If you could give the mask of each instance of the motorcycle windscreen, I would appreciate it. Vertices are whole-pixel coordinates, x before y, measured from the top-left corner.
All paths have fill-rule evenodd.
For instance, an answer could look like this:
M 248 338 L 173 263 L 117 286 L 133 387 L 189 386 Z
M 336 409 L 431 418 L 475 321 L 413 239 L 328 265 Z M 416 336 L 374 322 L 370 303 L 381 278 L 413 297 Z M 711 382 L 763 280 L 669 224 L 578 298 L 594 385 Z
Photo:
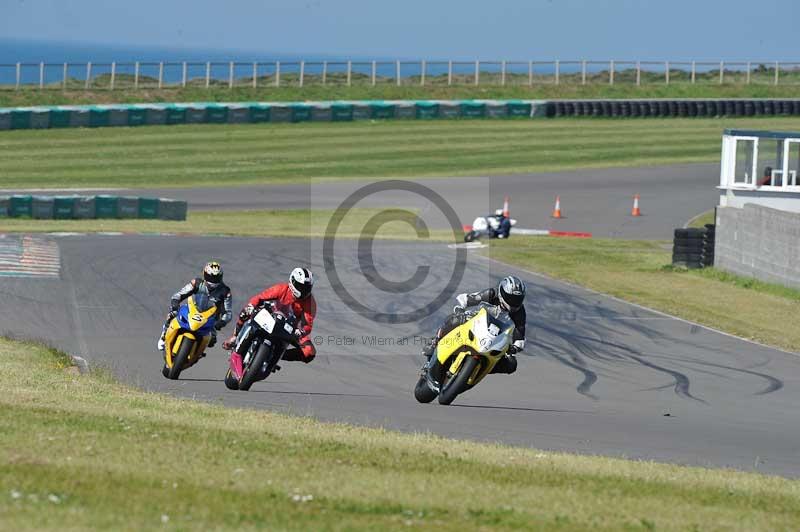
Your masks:
M 201 334 L 206 334 L 211 331 L 216 320 L 216 306 L 206 294 L 202 293 L 198 293 L 191 296 L 186 314 L 185 320 L 190 330 L 196 331 Z

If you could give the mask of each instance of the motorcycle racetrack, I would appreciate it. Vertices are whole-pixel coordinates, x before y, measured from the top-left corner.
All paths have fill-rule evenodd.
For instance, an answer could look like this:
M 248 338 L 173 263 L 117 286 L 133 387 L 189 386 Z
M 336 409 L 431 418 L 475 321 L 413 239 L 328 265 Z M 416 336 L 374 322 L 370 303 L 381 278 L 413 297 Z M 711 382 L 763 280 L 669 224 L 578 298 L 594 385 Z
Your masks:
M 84 356 L 92 366 L 107 366 L 122 379 L 148 389 L 232 405 L 270 409 L 344 422 L 557 450 L 767 472 L 793 477 L 800 476 L 800 431 L 795 420 L 800 403 L 800 357 L 764 347 L 582 289 L 509 267 L 470 251 L 457 291 L 470 291 L 490 285 L 511 271 L 527 282 L 528 344 L 515 375 L 493 375 L 448 406 L 418 404 L 411 394 L 423 359 L 419 355 L 422 339 L 430 336 L 452 307 L 451 301 L 417 323 L 377 323 L 351 310 L 335 292 L 324 272 L 321 240 L 159 236 L 155 235 L 42 235 L 27 245 L 57 247 L 60 276 L 0 276 L 4 333 L 43 339 L 73 354 Z M 284 361 L 282 370 L 248 392 L 229 392 L 222 382 L 228 359 L 218 346 L 178 381 L 164 380 L 155 343 L 171 295 L 211 256 L 222 259 L 237 311 L 248 296 L 283 278 L 297 264 L 308 264 L 318 274 L 315 292 L 319 311 L 313 334 L 319 353 L 311 365 Z M 388 279 L 405 280 L 421 265 L 431 266 L 425 281 L 411 293 L 386 296 L 367 281 L 357 241 L 338 241 L 334 258 L 339 279 L 356 300 L 378 312 L 403 313 L 422 307 L 450 278 L 456 251 L 441 243 L 375 241 L 373 251 L 375 270 Z

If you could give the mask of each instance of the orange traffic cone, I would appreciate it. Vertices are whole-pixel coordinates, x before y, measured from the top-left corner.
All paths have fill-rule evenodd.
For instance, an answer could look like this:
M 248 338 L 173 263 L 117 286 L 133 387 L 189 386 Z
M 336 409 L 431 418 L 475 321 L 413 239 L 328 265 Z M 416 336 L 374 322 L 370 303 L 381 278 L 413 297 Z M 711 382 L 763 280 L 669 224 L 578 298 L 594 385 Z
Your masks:
M 561 210 L 560 205 L 560 196 L 556 196 L 555 205 L 552 215 L 552 218 L 558 219 L 562 218 Z
M 642 216 L 641 215 L 639 204 L 639 201 L 640 197 L 638 193 L 634 197 L 634 201 L 631 216 L 636 217 Z
M 507 218 L 510 216 L 509 201 L 509 197 L 505 196 L 504 200 L 503 211 L 503 216 Z

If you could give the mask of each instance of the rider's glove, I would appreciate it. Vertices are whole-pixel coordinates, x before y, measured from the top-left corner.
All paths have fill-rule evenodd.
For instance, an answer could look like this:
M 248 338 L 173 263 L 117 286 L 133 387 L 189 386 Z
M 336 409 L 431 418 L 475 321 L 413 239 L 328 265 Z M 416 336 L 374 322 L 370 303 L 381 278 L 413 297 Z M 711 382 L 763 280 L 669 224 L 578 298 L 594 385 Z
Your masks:
M 243 321 L 248 318 L 253 314 L 255 309 L 254 309 L 253 305 L 249 304 L 244 307 L 240 313 L 239 318 L 239 319 Z
M 467 307 L 467 302 L 468 294 L 464 293 L 460 294 L 456 297 L 457 305 L 462 308 L 462 309 Z
M 177 316 L 178 312 L 178 310 L 176 309 L 171 309 L 168 314 L 168 319 L 173 319 Z
M 525 340 L 518 340 L 513 342 L 513 344 L 509 347 L 508 354 L 511 355 L 515 354 L 523 350 L 525 344 Z
M 464 312 L 464 307 L 457 305 L 453 307 L 453 313 L 455 314 L 459 314 Z

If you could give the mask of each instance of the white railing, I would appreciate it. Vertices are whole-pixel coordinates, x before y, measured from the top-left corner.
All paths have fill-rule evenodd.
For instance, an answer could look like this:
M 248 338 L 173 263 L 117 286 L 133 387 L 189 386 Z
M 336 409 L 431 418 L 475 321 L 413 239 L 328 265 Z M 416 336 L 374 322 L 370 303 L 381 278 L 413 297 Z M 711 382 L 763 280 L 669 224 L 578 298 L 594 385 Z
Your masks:
M 184 87 L 210 88 L 215 87 L 301 87 L 311 85 L 405 85 L 435 86 L 470 85 L 511 86 L 614 84 L 642 85 L 699 84 L 741 84 L 800 85 L 800 62 L 756 61 L 712 62 L 690 61 L 589 60 L 511 61 L 506 60 L 486 61 L 367 61 L 361 60 L 315 61 L 296 60 L 292 61 L 228 62 L 185 62 L 31 63 L 0 64 L 0 88 L 18 90 L 25 88 L 86 90 L 157 89 Z

